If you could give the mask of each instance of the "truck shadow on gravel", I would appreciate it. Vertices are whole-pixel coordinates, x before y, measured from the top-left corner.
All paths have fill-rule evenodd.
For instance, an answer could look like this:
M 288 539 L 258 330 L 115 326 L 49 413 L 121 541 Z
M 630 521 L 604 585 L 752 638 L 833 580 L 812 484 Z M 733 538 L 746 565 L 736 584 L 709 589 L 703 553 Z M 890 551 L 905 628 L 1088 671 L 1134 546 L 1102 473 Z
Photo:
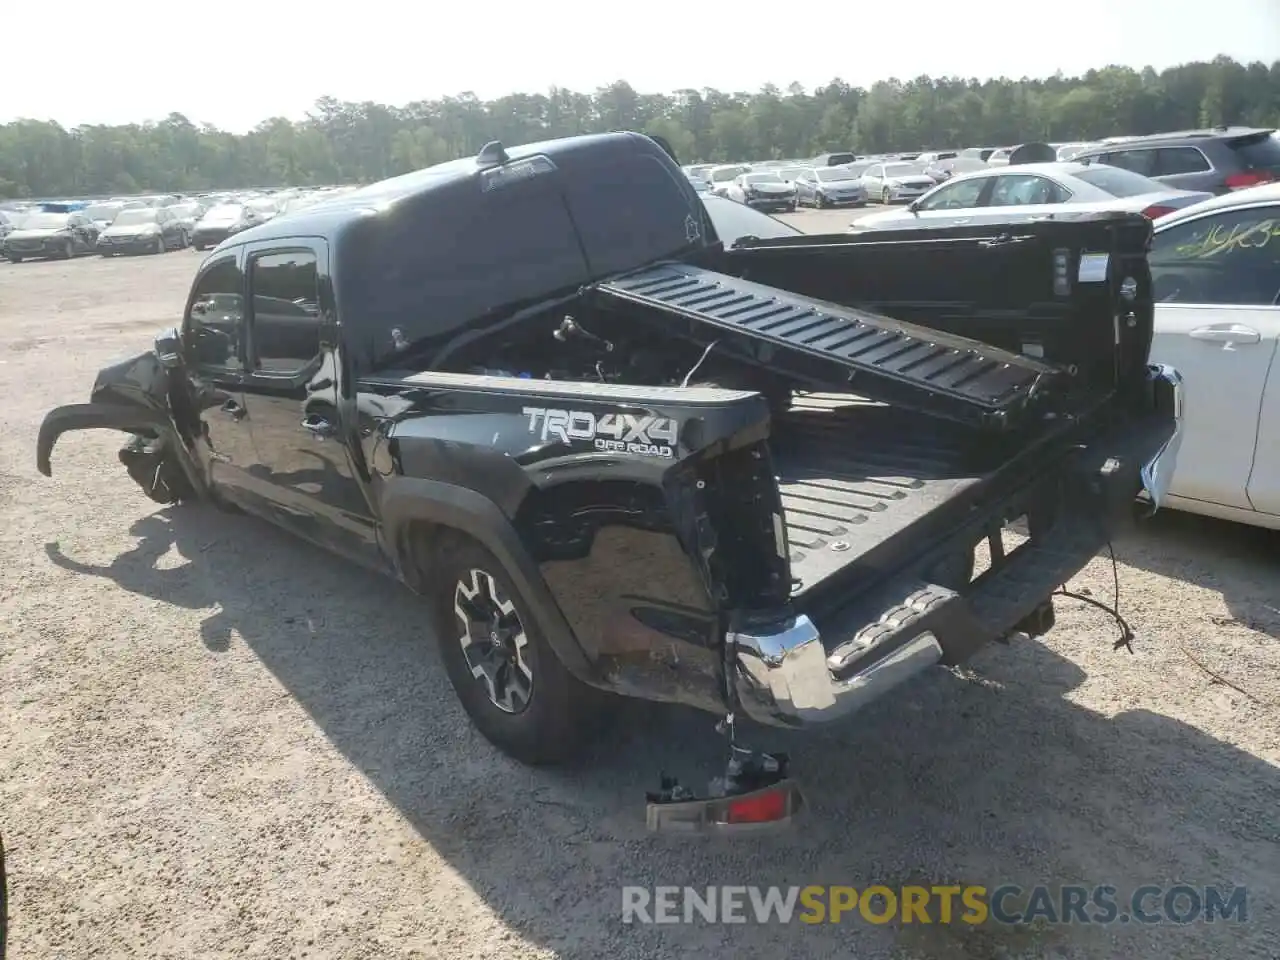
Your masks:
M 1274 800 L 1280 793 L 1280 770 L 1176 720 L 1141 709 L 1107 717 L 1078 706 L 1067 697 L 1086 677 L 1078 667 L 1037 643 L 992 647 L 962 677 L 944 670 L 860 715 L 856 728 L 820 739 L 761 732 L 754 743 L 790 750 L 812 808 L 794 831 L 732 840 L 649 837 L 643 830 L 643 795 L 666 769 L 697 787 L 719 767 L 724 749 L 709 715 L 639 703 L 619 703 L 605 733 L 583 762 L 569 769 L 532 771 L 502 757 L 471 729 L 455 700 L 426 631 L 421 601 L 390 582 L 319 553 L 256 521 L 196 507 L 158 511 L 134 524 L 139 544 L 104 567 L 86 566 L 48 545 L 51 562 L 78 573 L 105 577 L 135 594 L 194 610 L 217 608 L 203 624 L 202 640 L 215 651 L 243 641 L 331 740 L 519 935 L 571 957 L 761 956 L 984 960 L 998 958 L 1263 956 L 1272 924 L 1264 916 L 1277 893 Z M 621 885 L 814 884 L 1068 883 L 1134 885 L 1175 882 L 1248 885 L 1252 922 L 1148 927 L 875 926 L 859 919 L 833 925 L 625 925 L 621 919 Z
M 1280 531 L 1273 531 L 1186 513 L 1164 510 L 1155 515 L 1117 545 L 1117 555 L 1128 565 L 1220 592 L 1232 619 L 1214 621 L 1214 626 L 1237 624 L 1280 640 Z

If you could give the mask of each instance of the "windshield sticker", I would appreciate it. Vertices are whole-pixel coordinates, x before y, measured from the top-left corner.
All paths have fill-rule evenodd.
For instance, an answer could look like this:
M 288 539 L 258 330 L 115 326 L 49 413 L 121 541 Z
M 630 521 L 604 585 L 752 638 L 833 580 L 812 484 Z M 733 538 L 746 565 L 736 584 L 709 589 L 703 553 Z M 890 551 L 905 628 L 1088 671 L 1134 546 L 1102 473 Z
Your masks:
M 1109 263 L 1109 254 L 1103 253 L 1083 253 L 1080 258 L 1078 273 L 1078 283 L 1093 283 L 1102 282 L 1106 280 Z
M 1222 256 L 1234 250 L 1260 249 L 1266 247 L 1272 239 L 1280 235 L 1280 219 L 1273 218 L 1250 224 L 1237 224 L 1228 228 L 1221 224 L 1215 225 L 1205 235 L 1174 248 L 1174 256 L 1186 259 L 1207 259 Z
M 538 435 L 542 443 L 557 441 L 569 446 L 575 441 L 591 441 L 595 449 L 604 452 L 618 452 L 665 458 L 674 458 L 679 433 L 678 424 L 672 417 L 610 413 L 599 416 L 587 411 L 525 407 L 522 412 L 529 418 L 529 432 Z

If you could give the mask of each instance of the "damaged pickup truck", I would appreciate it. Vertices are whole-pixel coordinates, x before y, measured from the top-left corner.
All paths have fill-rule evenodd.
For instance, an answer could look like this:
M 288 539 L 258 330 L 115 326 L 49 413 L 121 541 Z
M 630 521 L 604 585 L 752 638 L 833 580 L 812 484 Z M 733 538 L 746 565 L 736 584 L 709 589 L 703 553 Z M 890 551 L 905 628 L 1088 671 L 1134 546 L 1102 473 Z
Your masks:
M 1182 398 L 1177 371 L 1148 363 L 1154 309 L 1146 255 L 1152 228 L 1143 216 L 1090 214 L 1071 220 L 844 235 L 723 237 L 668 150 L 640 134 L 621 133 L 502 148 L 392 179 L 252 228 L 221 243 L 198 269 L 180 327 L 160 335 L 149 353 L 101 372 L 87 402 L 50 411 L 38 436 L 37 467 L 48 476 L 53 445 L 69 429 L 110 428 L 130 434 L 119 459 L 149 497 L 164 504 L 203 499 L 261 516 L 319 545 L 391 574 L 425 597 L 446 672 L 472 721 L 497 747 L 530 764 L 564 759 L 583 739 L 605 692 L 691 705 L 718 715 L 733 744 L 726 776 L 700 800 L 672 782 L 651 798 L 651 826 L 708 826 L 788 819 L 800 802 L 784 760 L 736 746 L 734 718 L 795 729 L 836 722 L 930 666 L 959 664 L 990 640 L 1041 635 L 1053 625 L 1052 597 L 1131 517 L 1140 494 L 1158 506 L 1176 457 Z M 1026 539 L 1005 550 L 1002 530 L 1016 523 Z

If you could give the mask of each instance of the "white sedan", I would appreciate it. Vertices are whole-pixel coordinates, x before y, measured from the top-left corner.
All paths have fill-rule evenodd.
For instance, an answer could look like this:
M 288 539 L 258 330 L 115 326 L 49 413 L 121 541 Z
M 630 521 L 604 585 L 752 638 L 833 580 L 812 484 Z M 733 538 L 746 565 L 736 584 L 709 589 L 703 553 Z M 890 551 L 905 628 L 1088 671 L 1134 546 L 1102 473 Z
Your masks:
M 935 181 L 924 172 L 925 164 L 905 161 L 873 163 L 864 170 L 861 177 L 867 199 L 874 200 L 887 204 L 919 197 L 934 186 Z
M 1237 191 L 1179 211 L 1157 220 L 1150 256 L 1155 304 L 1155 333 L 1150 359 L 1175 366 L 1184 377 L 1187 397 L 1182 444 L 1167 503 L 1173 508 L 1272 529 L 1280 529 L 1280 366 L 1275 363 L 1280 334 L 1280 183 Z
M 1210 198 L 1208 193 L 1175 189 L 1127 170 L 1094 163 L 1061 162 L 1007 165 L 956 175 L 901 209 L 873 214 L 853 222 L 849 228 L 856 231 L 1006 222 L 1018 219 L 1050 219 L 1071 211 L 1112 210 L 1140 212 L 1153 219 Z

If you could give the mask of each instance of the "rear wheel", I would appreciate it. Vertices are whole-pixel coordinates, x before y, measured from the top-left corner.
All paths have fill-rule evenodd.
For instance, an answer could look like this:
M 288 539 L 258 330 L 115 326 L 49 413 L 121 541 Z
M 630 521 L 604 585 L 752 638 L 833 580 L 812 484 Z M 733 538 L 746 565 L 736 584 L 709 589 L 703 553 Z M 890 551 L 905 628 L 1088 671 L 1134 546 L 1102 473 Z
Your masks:
M 157 236 L 152 251 L 155 254 L 162 254 L 166 252 L 166 245 L 162 234 Z
M 891 205 L 891 192 L 887 187 L 882 189 L 881 202 L 884 205 Z
M 64 242 L 60 255 L 60 259 L 72 259 L 75 254 L 75 249 L 74 242 L 69 239 Z
M 7 259 L 12 263 L 18 263 L 22 262 L 23 258 L 21 255 L 13 254 L 8 254 Z
M 448 677 L 466 712 L 479 731 L 496 747 L 521 762 L 533 765 L 555 763 L 568 759 L 579 750 L 592 726 L 588 715 L 597 697 L 564 667 L 532 617 L 528 603 L 515 586 L 500 562 L 474 540 L 461 538 L 442 547 L 431 571 L 433 616 L 436 638 Z

